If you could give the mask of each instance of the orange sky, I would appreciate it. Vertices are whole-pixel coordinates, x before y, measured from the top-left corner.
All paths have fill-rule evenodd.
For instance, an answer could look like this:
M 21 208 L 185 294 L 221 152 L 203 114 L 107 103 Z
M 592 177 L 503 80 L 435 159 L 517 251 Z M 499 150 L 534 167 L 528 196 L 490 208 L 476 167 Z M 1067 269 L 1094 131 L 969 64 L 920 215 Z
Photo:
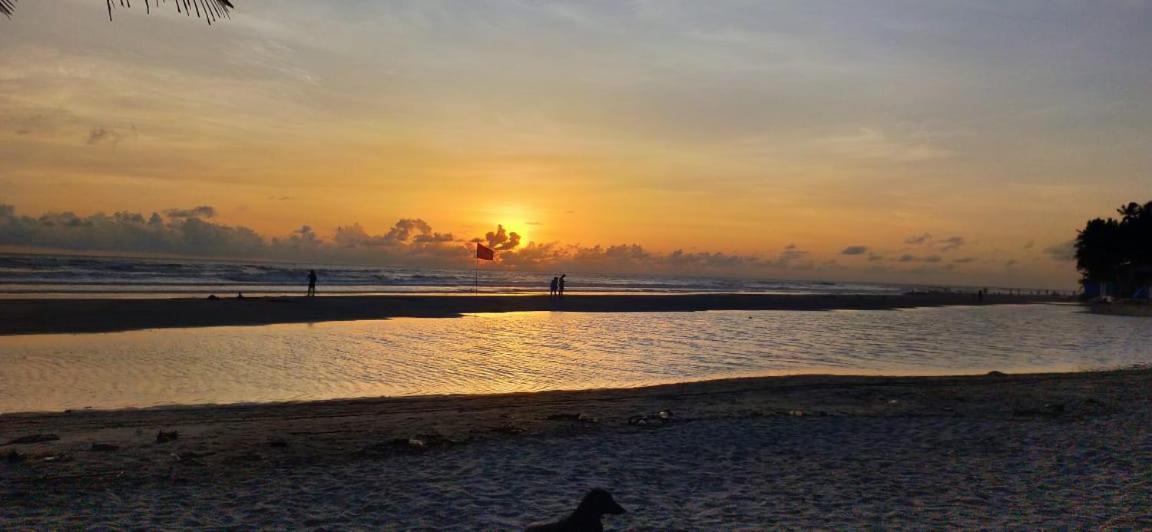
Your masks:
M 643 1 L 611 3 L 498 1 L 276 2 L 239 1 L 232 19 L 211 27 L 168 10 L 120 9 L 110 23 L 99 0 L 22 1 L 15 16 L 0 26 L 0 200 L 25 216 L 51 212 L 153 212 L 211 204 L 216 224 L 247 226 L 268 237 L 283 237 L 306 223 L 327 240 L 336 228 L 358 222 L 369 234 L 384 234 L 400 218 L 417 218 L 463 241 L 505 225 L 533 243 L 565 246 L 639 244 L 655 255 L 679 249 L 776 260 L 802 249 L 804 267 L 740 268 L 739 275 L 1070 287 L 1077 277 L 1072 263 L 1059 257 L 1086 218 L 1108 214 L 1122 202 L 1148 200 L 1151 56 L 1131 52 L 1152 48 L 1147 3 L 1084 4 L 847 2 Z

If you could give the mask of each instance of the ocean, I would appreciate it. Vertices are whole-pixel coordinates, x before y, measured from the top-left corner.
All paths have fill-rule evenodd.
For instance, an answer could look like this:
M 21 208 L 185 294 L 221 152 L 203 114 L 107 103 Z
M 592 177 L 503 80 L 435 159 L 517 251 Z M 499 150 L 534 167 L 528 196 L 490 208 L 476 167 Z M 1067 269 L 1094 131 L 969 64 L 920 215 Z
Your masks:
M 478 276 L 473 270 L 452 270 L 247 261 L 20 254 L 0 254 L 0 297 L 165 297 L 215 294 L 276 295 L 304 293 L 308 271 L 314 268 L 319 274 L 319 293 L 345 295 L 422 293 L 443 294 L 473 292 L 512 294 L 546 292 L 551 278 L 557 272 L 530 272 L 508 271 L 490 263 L 481 264 Z M 944 287 L 876 283 L 686 277 L 631 276 L 589 272 L 568 272 L 566 290 L 575 293 L 750 293 L 777 294 L 896 294 L 918 289 L 948 289 Z
M 460 317 L 130 331 L 121 333 L 0 336 L 0 412 L 193 404 L 310 400 L 376 396 L 509 392 L 632 386 L 736 376 L 808 373 L 893 374 L 949 374 L 997 371 L 1070 371 L 1152 364 L 1152 331 L 1130 318 L 1090 314 L 1074 304 L 952 307 L 887 311 L 725 311 L 682 313 L 617 313 L 535 312 L 467 315 Z M 318 270 L 320 294 L 453 294 L 473 291 L 473 271 L 211 260 L 0 254 L 0 297 L 200 297 L 206 294 L 284 295 L 304 293 L 308 269 Z M 577 293 L 633 293 L 894 294 L 917 290 L 950 288 L 891 284 L 637 276 L 569 272 L 568 290 Z M 546 292 L 552 273 L 508 272 L 485 264 L 477 288 L 483 293 L 522 294 Z

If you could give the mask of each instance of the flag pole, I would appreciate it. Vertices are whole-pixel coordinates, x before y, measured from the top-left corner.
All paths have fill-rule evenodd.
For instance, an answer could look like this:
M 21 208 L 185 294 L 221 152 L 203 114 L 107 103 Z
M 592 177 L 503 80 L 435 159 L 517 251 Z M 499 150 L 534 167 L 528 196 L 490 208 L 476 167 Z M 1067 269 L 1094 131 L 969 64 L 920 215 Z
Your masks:
M 477 250 L 476 254 L 474 258 L 474 294 L 478 294 L 478 275 L 479 253 L 479 243 L 477 243 Z

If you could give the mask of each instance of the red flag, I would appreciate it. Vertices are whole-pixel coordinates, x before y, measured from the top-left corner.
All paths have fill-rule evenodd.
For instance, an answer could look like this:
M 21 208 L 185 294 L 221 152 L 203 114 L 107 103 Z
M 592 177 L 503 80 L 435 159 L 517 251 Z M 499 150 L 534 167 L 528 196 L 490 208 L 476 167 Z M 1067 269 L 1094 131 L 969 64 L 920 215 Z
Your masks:
M 477 259 L 493 261 L 494 259 L 494 250 L 483 245 L 484 244 L 477 243 L 476 254 Z

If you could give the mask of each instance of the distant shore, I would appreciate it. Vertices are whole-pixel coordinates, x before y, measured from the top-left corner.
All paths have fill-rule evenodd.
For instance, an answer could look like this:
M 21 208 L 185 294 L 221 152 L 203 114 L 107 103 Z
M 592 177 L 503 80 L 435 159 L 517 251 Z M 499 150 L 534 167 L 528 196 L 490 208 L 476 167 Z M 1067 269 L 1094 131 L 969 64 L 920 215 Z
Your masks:
M 1095 313 L 1122 316 L 1129 316 L 1152 317 L 1152 304 L 1146 301 L 1119 301 L 1108 303 L 1094 303 L 1090 305 L 1090 310 Z
M 161 528 L 184 527 L 517 529 L 532 521 L 566 514 L 589 486 L 608 487 L 629 514 L 609 518 L 609 529 L 824 528 L 1095 528 L 1152 526 L 1152 448 L 1152 369 L 1087 373 L 932 377 L 795 376 L 720 380 L 639 388 L 490 395 L 362 399 L 315 402 L 0 415 L 0 455 L 0 528 Z
M 539 311 L 591 312 L 678 312 L 720 310 L 793 310 L 797 311 L 874 310 L 978 304 L 975 294 L 934 292 L 897 295 L 790 295 L 734 294 L 602 295 L 569 295 L 557 300 L 546 296 L 432 295 L 284 297 L 151 299 L 0 299 L 0 335 L 62 333 L 111 332 L 145 329 L 364 320 L 404 317 L 454 317 L 464 314 Z M 981 304 L 1020 304 L 1068 301 L 1067 297 L 990 294 Z

